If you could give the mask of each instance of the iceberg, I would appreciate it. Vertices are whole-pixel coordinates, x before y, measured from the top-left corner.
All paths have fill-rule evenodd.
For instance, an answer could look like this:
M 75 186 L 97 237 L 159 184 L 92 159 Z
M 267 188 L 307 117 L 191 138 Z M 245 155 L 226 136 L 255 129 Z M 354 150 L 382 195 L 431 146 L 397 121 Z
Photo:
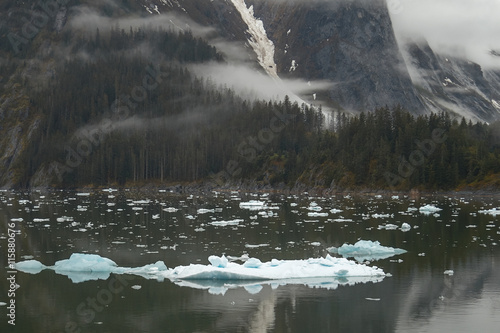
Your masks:
M 93 254 L 89 254 L 73 253 L 69 259 L 60 260 L 55 263 L 54 268 L 56 271 L 69 272 L 110 272 L 112 268 L 117 267 L 117 264 L 113 261 L 107 258 L 102 257 L 98 255 Z
M 357 261 L 362 262 L 368 260 L 376 260 L 385 259 L 397 255 L 402 254 L 407 252 L 406 250 L 395 248 L 382 246 L 379 241 L 372 241 L 360 240 L 353 245 L 347 244 L 347 243 L 338 248 L 332 248 L 326 249 L 330 252 L 335 252 L 345 257 L 354 257 Z

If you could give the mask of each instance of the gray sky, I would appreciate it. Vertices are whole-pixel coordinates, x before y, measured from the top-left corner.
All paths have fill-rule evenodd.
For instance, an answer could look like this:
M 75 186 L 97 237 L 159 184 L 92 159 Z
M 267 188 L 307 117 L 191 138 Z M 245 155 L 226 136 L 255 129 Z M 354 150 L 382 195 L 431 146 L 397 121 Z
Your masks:
M 387 0 L 396 33 L 400 37 L 407 35 L 415 37 L 424 37 L 435 51 L 458 55 L 464 55 L 469 59 L 478 63 L 485 67 L 495 67 L 500 68 L 500 57 L 493 57 L 488 53 L 490 49 L 500 50 L 500 0 Z

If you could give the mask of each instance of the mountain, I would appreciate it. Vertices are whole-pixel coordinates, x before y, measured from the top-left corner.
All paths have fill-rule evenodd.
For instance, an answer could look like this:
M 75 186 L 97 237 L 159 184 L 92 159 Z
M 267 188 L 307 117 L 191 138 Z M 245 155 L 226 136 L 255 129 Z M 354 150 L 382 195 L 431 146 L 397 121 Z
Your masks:
M 258 60 L 266 72 L 275 65 L 274 73 L 282 79 L 299 79 L 307 81 L 326 81 L 330 83 L 327 89 L 310 92 L 302 97 L 313 104 L 316 98 L 331 109 L 349 112 L 370 111 L 383 106 L 400 104 L 415 114 L 444 111 L 455 117 L 463 117 L 477 121 L 493 122 L 500 119 L 500 70 L 483 70 L 480 65 L 455 55 L 435 53 L 425 41 L 397 40 L 386 1 L 382 0 L 367 1 L 359 0 L 321 1 L 280 0 L 276 1 L 254 0 L 211 1 L 207 2 L 181 0 L 177 1 L 143 1 L 144 8 L 154 6 L 160 10 L 182 12 L 197 21 L 217 27 L 217 31 L 226 38 L 248 42 L 261 58 L 264 47 L 255 45 L 267 37 L 273 49 L 267 50 L 267 57 L 272 52 L 271 61 Z M 265 36 L 255 36 L 255 21 L 262 23 Z M 244 18 L 249 14 L 253 16 L 254 22 L 250 23 Z M 491 51 L 492 57 L 497 53 Z
M 423 40 L 398 38 L 385 0 L 314 0 L 310 1 L 294 0 L 54 0 L 34 4 L 16 0 L 4 0 L 0 6 L 0 184 L 5 187 L 92 183 L 102 184 L 146 181 L 152 179 L 176 181 L 198 181 L 221 171 L 231 174 L 254 172 L 249 162 L 265 166 L 258 179 L 271 179 L 276 171 L 286 173 L 274 179 L 297 179 L 301 171 L 288 174 L 284 169 L 301 170 L 327 158 L 310 147 L 333 110 L 336 120 L 342 120 L 341 113 L 352 115 L 400 106 L 415 116 L 443 112 L 451 118 L 492 123 L 500 119 L 500 71 L 485 69 L 457 55 L 439 54 Z M 268 121 L 284 120 L 287 112 L 293 117 L 293 127 L 284 129 Z M 390 130 L 389 109 L 375 117 Z M 442 114 L 441 121 L 448 127 L 451 123 Z M 363 162 L 371 162 L 368 155 L 362 158 Z M 299 156 L 302 149 L 308 155 Z M 465 168 L 459 175 L 467 175 Z

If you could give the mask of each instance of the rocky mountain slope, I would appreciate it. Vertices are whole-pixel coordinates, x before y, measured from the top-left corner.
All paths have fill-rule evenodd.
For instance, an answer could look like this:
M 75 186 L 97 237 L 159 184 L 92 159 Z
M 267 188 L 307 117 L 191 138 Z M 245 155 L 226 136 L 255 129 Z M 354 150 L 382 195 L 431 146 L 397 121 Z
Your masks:
M 225 9 L 224 14 L 210 23 L 216 26 L 221 34 L 237 40 L 246 34 L 246 39 L 251 41 L 252 37 L 247 24 L 238 20 L 238 12 L 231 9 L 239 2 L 252 9 L 256 19 L 262 21 L 267 37 L 272 42 L 277 75 L 281 78 L 303 79 L 307 81 L 326 80 L 331 83 L 328 89 L 314 93 L 314 97 L 335 109 L 346 111 L 369 111 L 381 106 L 399 104 L 416 114 L 445 111 L 455 116 L 480 121 L 492 122 L 500 118 L 500 71 L 484 70 L 477 64 L 456 56 L 436 54 L 425 41 L 397 43 L 388 8 L 385 0 L 379 0 L 367 2 L 362 0 L 330 2 L 320 1 L 269 1 L 259 0 L 233 1 L 211 1 L 194 8 L 191 0 L 177 1 L 144 1 L 144 6 L 163 6 L 164 10 L 180 11 L 197 20 L 213 16 L 200 13 L 212 13 L 212 8 Z

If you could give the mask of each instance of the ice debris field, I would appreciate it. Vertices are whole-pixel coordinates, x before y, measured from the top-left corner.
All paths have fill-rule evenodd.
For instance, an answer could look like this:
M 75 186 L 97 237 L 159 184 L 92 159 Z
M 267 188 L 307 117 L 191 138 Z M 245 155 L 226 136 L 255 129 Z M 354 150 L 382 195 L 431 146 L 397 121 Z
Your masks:
M 381 281 L 386 275 L 383 270 L 375 266 L 370 267 L 345 258 L 336 258 L 329 255 L 325 257 L 296 260 L 272 260 L 265 263 L 256 258 L 249 258 L 245 256 L 237 258 L 213 255 L 208 258 L 209 264 L 205 265 L 199 264 L 169 268 L 161 261 L 140 267 L 120 267 L 113 260 L 94 254 L 73 253 L 69 259 L 59 260 L 52 266 L 47 266 L 36 260 L 27 260 L 16 263 L 16 269 L 26 273 L 36 274 L 46 269 L 53 270 L 59 274 L 68 276 L 74 283 L 78 283 L 91 280 L 106 279 L 112 274 L 130 274 L 160 281 L 167 279 L 179 285 L 207 289 L 215 293 L 224 293 L 228 286 L 256 286 L 255 281 L 271 281 L 270 284 L 280 285 L 285 284 L 302 284 L 327 288 L 335 288 L 340 284 L 351 284 Z M 347 256 L 357 256 L 361 254 L 367 258 L 376 258 L 380 256 L 390 256 L 407 251 L 380 246 L 379 242 L 360 241 L 354 245 L 345 245 L 338 249 L 341 254 Z M 229 260 L 242 260 L 241 264 Z

